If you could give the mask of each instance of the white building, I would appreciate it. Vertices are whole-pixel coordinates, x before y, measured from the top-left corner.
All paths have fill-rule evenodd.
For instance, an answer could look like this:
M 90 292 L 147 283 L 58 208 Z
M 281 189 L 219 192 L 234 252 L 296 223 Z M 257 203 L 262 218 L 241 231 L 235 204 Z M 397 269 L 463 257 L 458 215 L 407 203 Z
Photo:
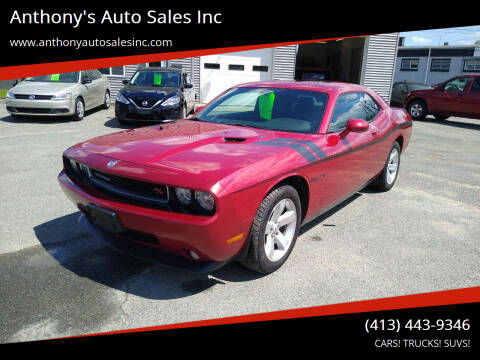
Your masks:
M 294 80 L 300 68 L 327 68 L 331 71 L 333 80 L 357 83 L 370 87 L 378 93 L 388 102 L 390 98 L 391 88 L 393 81 L 398 40 L 398 33 L 394 33 L 324 42 L 285 46 L 232 53 L 219 54 L 144 64 L 129 65 L 104 69 L 100 69 L 110 80 L 113 97 L 123 85 L 122 80 L 130 78 L 139 67 L 176 65 L 180 66 L 190 74 L 196 90 L 197 101 L 203 103 L 208 102 L 221 92 L 236 84 L 253 81 L 272 80 Z

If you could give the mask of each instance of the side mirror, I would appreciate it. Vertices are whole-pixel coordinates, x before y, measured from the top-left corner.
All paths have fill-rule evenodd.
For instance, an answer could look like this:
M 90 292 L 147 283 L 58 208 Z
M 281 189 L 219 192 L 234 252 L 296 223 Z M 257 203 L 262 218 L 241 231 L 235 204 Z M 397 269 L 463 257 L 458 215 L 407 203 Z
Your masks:
M 184 86 L 185 89 L 189 89 L 193 88 L 193 84 L 188 83 L 187 82 Z
M 92 80 L 90 79 L 82 79 L 82 84 L 87 84 L 92 83 Z
M 367 131 L 369 128 L 369 123 L 362 119 L 349 119 L 347 123 L 346 128 L 348 131 L 357 133 L 361 133 Z
M 121 81 L 123 82 L 122 83 L 125 85 L 127 85 L 129 82 L 130 81 L 125 79 Z

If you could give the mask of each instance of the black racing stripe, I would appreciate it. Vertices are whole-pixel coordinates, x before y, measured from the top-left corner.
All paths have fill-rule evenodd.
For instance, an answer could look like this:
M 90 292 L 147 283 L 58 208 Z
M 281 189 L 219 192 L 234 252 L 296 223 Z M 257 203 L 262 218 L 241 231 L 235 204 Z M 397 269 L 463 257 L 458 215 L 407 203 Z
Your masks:
M 319 147 L 313 142 L 308 140 L 304 140 L 306 141 L 302 141 L 302 143 L 309 147 L 320 159 L 323 159 L 327 157 L 326 153 Z
M 380 138 L 374 141 L 352 149 L 343 152 L 332 156 L 321 159 L 298 168 L 299 169 L 309 166 L 313 164 L 317 164 L 332 160 L 342 156 L 347 155 L 354 152 L 383 141 L 388 138 L 391 134 L 397 130 L 412 127 L 412 122 L 411 121 L 398 125 L 392 129 Z M 263 180 L 261 183 L 269 181 L 276 177 L 284 175 L 286 173 L 282 173 L 270 178 Z M 237 193 L 254 186 L 259 185 L 257 183 L 236 191 L 234 192 Z M 293 139 L 288 139 L 289 142 Z M 278 142 L 273 144 L 279 144 Z M 274 140 L 279 140 L 278 138 Z M 261 144 L 257 142 L 256 144 Z
M 275 146 L 291 148 L 295 150 L 299 153 L 310 163 L 317 161 L 317 158 L 301 145 L 299 144 L 288 143 L 269 141 L 262 141 L 260 142 L 254 143 L 260 145 Z
M 309 148 L 321 159 L 325 158 L 326 157 L 326 153 L 319 147 L 313 142 L 309 140 L 304 140 L 288 138 L 275 138 L 271 140 L 278 141 L 282 141 L 299 143 L 303 144 Z

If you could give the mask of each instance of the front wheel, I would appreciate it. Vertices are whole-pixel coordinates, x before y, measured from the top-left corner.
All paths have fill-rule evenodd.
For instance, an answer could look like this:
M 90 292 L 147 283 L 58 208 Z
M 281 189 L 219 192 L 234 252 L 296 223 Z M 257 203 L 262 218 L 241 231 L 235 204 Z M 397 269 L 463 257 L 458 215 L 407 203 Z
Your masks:
M 81 121 L 83 119 L 85 112 L 85 106 L 83 101 L 81 98 L 77 98 L 75 101 L 75 108 L 74 110 L 75 112 L 73 116 L 73 120 L 77 121 Z
M 249 251 L 245 259 L 241 261 L 241 264 L 250 269 L 265 274 L 273 272 L 282 266 L 290 254 L 295 244 L 301 221 L 301 204 L 298 193 L 292 186 L 284 185 L 273 190 L 265 197 L 258 209 L 252 225 Z
M 390 190 L 393 186 L 397 178 L 400 165 L 400 160 L 401 148 L 398 142 L 396 141 L 393 146 L 388 156 L 384 167 L 382 171 L 376 179 L 372 182 L 371 187 L 377 190 L 382 191 L 386 191 Z

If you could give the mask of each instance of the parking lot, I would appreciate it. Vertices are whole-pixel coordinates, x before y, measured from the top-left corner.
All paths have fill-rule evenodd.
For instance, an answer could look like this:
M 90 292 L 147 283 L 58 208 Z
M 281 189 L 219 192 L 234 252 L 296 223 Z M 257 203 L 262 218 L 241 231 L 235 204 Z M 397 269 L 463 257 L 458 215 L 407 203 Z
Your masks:
M 221 317 L 354 301 L 474 286 L 478 286 L 480 278 L 480 240 L 478 228 L 480 221 L 480 121 L 456 118 L 441 122 L 430 118 L 415 122 L 410 145 L 402 157 L 399 179 L 391 192 L 377 193 L 365 189 L 317 220 L 305 226 L 288 261 L 278 272 L 265 276 L 253 273 L 234 263 L 207 275 L 188 274 L 143 261 L 115 252 L 84 231 L 77 221 L 79 212 L 61 191 L 56 178 L 62 166 L 61 155 L 64 149 L 83 140 L 122 129 L 113 114 L 113 109 L 88 111 L 83 121 L 23 119 L 15 120 L 7 114 L 4 101 L 0 101 L 0 184 L 2 204 L 0 211 L 0 342 L 4 343 L 142 327 Z

